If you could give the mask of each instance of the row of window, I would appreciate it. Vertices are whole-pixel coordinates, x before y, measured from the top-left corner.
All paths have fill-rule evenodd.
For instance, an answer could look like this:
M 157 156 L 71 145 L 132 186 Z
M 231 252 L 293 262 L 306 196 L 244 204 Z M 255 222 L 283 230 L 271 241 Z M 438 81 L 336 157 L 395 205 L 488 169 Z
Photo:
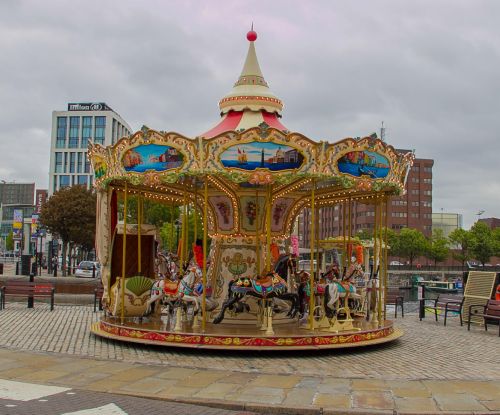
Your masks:
M 105 141 L 106 116 L 82 116 L 70 116 L 70 117 L 57 117 L 56 148 L 87 148 L 89 141 L 103 145 Z M 112 130 L 112 145 L 118 138 L 129 134 L 129 130 L 115 119 L 113 119 Z
M 55 152 L 54 163 L 54 173 L 90 173 L 90 162 L 86 152 Z
M 423 171 L 427 173 L 432 173 L 432 165 L 424 165 Z M 420 172 L 420 166 L 418 165 L 416 165 L 412 167 L 411 170 L 415 172 Z
M 432 184 L 432 179 L 430 178 L 423 178 L 422 181 L 425 184 Z M 411 180 L 412 183 L 420 183 L 420 178 L 418 177 L 412 177 Z
M 418 189 L 412 189 L 410 192 L 411 195 L 420 195 L 420 190 Z M 432 190 L 425 190 L 421 193 L 426 196 L 432 196 Z
M 93 180 L 92 175 L 66 175 L 54 175 L 53 184 L 53 190 L 54 192 L 62 188 L 71 186 L 78 185 L 92 186 Z

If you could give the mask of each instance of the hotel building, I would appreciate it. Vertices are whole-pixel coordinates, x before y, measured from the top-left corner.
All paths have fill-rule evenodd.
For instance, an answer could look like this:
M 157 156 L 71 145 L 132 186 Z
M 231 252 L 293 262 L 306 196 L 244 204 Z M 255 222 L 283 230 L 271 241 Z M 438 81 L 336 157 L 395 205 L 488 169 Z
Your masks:
M 52 127 L 49 176 L 49 196 L 61 188 L 74 185 L 84 185 L 91 188 L 93 177 L 89 160 L 87 156 L 87 148 L 89 140 L 106 146 L 114 144 L 121 137 L 130 135 L 132 129 L 124 119 L 104 103 L 69 103 L 66 111 L 52 111 Z

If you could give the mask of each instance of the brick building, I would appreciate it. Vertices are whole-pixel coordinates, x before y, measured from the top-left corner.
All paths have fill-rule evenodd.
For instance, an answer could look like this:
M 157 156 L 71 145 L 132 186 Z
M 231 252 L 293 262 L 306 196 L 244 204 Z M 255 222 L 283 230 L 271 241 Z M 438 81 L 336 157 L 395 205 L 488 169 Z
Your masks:
M 420 230 L 425 236 L 431 236 L 432 232 L 432 172 L 434 160 L 416 158 L 408 176 L 405 195 L 390 198 L 388 205 L 388 227 L 396 231 L 406 227 Z M 343 235 L 342 213 L 342 204 L 329 207 L 319 209 L 319 239 Z M 353 202 L 351 210 L 351 234 L 355 235 L 362 230 L 369 230 L 374 228 L 375 216 L 374 206 L 357 202 Z M 309 235 L 310 211 L 307 209 L 302 212 L 298 220 L 299 232 L 299 239 L 301 247 L 309 247 Z M 397 150 L 405 154 L 408 150 Z

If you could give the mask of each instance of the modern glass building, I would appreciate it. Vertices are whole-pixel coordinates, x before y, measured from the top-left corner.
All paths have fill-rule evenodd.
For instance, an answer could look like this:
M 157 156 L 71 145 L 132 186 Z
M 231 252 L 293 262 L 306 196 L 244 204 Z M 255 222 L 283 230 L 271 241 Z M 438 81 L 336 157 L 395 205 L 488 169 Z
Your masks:
M 93 177 L 90 164 L 87 155 L 87 147 L 90 140 L 105 146 L 113 144 L 122 137 L 130 135 L 131 129 L 123 118 L 104 103 L 69 103 L 66 111 L 52 111 L 52 125 L 51 148 L 49 176 L 49 196 L 60 188 L 80 184 L 91 188 Z
M 447 237 L 456 229 L 461 229 L 463 226 L 463 219 L 461 214 L 441 212 L 439 213 L 432 213 L 432 226 L 433 230 L 437 229 L 441 229 L 443 232 L 443 236 Z

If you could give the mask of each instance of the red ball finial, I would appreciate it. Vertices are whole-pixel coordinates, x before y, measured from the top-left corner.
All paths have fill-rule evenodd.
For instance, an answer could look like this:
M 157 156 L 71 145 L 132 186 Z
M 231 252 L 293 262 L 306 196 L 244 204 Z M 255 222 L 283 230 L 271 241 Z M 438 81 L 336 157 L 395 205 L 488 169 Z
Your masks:
M 247 33 L 247 40 L 251 42 L 254 42 L 257 38 L 257 33 L 253 30 L 252 30 Z

